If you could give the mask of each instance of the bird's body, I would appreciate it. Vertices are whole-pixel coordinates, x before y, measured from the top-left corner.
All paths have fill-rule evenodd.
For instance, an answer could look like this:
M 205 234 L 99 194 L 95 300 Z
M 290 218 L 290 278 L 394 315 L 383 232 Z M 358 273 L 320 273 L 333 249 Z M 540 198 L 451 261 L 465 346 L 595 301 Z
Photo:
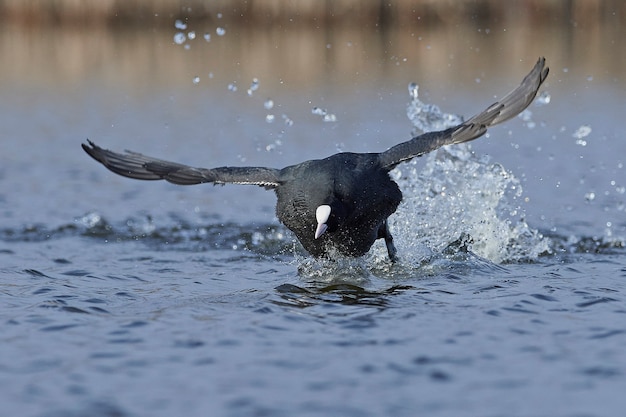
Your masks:
M 467 142 L 483 135 L 488 127 L 514 117 L 531 103 L 549 71 L 541 57 L 533 69 L 518 87 L 502 99 L 460 125 L 442 131 L 423 134 L 380 153 L 339 153 L 323 159 L 307 161 L 280 169 L 260 167 L 244 167 L 196 168 L 129 152 L 122 154 L 103 149 L 91 142 L 81 145 L 87 153 L 113 172 L 135 179 L 152 180 L 163 179 L 176 184 L 186 185 L 203 183 L 224 184 L 228 183 L 257 185 L 275 191 L 277 198 L 276 214 L 279 220 L 294 233 L 305 249 L 315 257 L 332 256 L 334 252 L 353 257 L 365 255 L 377 239 L 384 238 L 391 261 L 396 260 L 396 252 L 391 234 L 387 226 L 387 218 L 394 213 L 403 198 L 398 185 L 389 177 L 389 172 L 400 163 L 422 155 L 445 145 Z
M 307 161 L 281 170 L 281 186 L 276 188 L 277 202 L 276 212 L 279 220 L 294 232 L 306 250 L 314 256 L 323 256 L 331 246 L 344 255 L 360 256 L 365 254 L 380 235 L 379 231 L 390 215 L 394 213 L 402 198 L 402 194 L 398 186 L 389 176 L 388 171 L 382 168 L 377 154 L 339 153 L 324 159 Z M 324 204 L 330 206 L 334 217 L 329 220 L 327 232 L 316 239 L 313 232 L 316 228 L 316 209 Z

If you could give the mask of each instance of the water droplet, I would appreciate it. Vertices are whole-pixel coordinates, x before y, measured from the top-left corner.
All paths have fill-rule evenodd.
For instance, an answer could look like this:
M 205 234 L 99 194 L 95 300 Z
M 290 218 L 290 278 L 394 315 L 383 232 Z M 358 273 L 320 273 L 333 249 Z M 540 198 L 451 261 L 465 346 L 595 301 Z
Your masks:
M 267 124 L 268 123 L 273 123 L 275 119 L 275 116 L 272 114 L 267 114 L 265 119 L 266 119 Z
M 325 116 L 327 113 L 328 112 L 324 109 L 319 108 L 319 107 L 316 106 L 312 108 L 312 114 L 321 116 Z
M 192 81 L 193 81 L 194 84 L 198 84 L 200 82 L 200 78 L 199 76 L 195 76 Z
M 585 194 L 585 199 L 588 201 L 593 201 L 595 198 L 595 194 L 594 192 L 590 192 Z
M 316 106 L 312 108 L 312 114 L 320 116 L 322 116 L 322 120 L 325 122 L 336 122 L 337 119 L 335 115 L 331 113 L 328 113 L 328 111 L 319 107 Z
M 264 103 L 264 108 L 268 110 L 272 109 L 274 107 L 274 103 L 272 99 L 267 99 Z
M 191 40 L 195 39 L 196 35 L 195 31 L 190 31 L 189 33 L 188 31 L 187 37 L 190 41 Z
M 223 17 L 222 13 L 217 13 L 217 18 L 220 19 Z
M 221 27 L 217 27 L 216 30 L 216 34 L 219 36 L 224 36 L 226 32 L 226 30 L 225 29 Z
M 282 145 L 282 141 L 279 140 L 281 139 L 278 139 L 274 141 L 274 143 L 269 144 L 265 146 L 266 151 L 272 151 L 276 149 L 278 147 Z
M 592 131 L 591 127 L 588 125 L 582 125 L 573 133 L 572 137 L 576 138 L 577 139 L 581 139 L 588 136 Z
M 173 37 L 174 43 L 179 44 L 179 45 L 184 43 L 186 40 L 186 36 L 185 34 L 181 32 L 177 32 Z
M 247 91 L 248 96 L 252 96 L 254 91 L 258 90 L 259 86 L 259 80 L 256 78 L 254 78 L 248 90 Z
M 87 214 L 80 218 L 75 220 L 77 222 L 89 228 L 92 228 L 98 225 L 102 220 L 101 216 L 98 213 L 92 212 L 87 213 Z
M 187 29 L 187 24 L 182 21 L 183 20 L 178 19 L 175 21 L 175 25 L 174 25 L 176 29 L 183 30 Z
M 204 34 L 203 37 L 205 40 L 205 41 L 210 42 L 211 38 L 211 34 L 207 32 L 207 33 Z
M 417 83 L 413 82 L 411 82 L 408 86 L 409 96 L 410 94 L 411 99 L 417 99 L 418 97 L 419 91 L 419 87 Z
M 208 75 L 209 79 L 213 79 L 214 78 L 214 74 L 211 72 L 209 72 Z
M 229 83 L 227 88 L 228 88 L 229 91 L 235 92 L 237 91 L 237 87 L 235 82 L 231 83 Z
M 293 120 L 289 118 L 286 114 L 282 114 L 282 117 L 286 126 L 293 126 Z

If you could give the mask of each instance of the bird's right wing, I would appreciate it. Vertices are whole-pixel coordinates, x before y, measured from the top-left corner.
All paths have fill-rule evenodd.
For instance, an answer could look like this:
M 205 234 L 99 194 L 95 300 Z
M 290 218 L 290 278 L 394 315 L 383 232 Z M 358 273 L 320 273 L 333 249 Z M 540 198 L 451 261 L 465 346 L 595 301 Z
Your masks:
M 154 158 L 135 152 L 117 153 L 100 147 L 88 140 L 88 144 L 82 144 L 82 148 L 92 157 L 113 172 L 126 177 L 144 180 L 165 180 L 172 183 L 182 185 L 190 185 L 203 183 L 224 184 L 228 183 L 256 185 L 271 189 L 279 186 L 279 179 L 280 171 L 272 168 L 258 167 L 222 167 L 210 169 L 198 168 Z
M 507 120 L 515 116 L 528 107 L 535 97 L 540 87 L 547 77 L 549 68 L 545 67 L 545 58 L 541 57 L 529 74 L 525 77 L 520 85 L 500 100 L 490 106 L 485 110 L 466 121 L 454 127 L 441 131 L 425 133 L 410 140 L 399 144 L 379 154 L 380 165 L 385 169 L 390 170 L 400 163 L 422 155 L 437 149 L 442 146 L 470 141 L 483 135 L 489 127 Z

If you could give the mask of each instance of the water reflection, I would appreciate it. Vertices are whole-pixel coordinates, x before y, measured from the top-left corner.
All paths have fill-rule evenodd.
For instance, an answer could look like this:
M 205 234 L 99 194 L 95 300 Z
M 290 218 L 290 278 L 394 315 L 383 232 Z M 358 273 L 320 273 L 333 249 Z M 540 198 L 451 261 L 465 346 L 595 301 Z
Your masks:
M 401 293 L 414 287 L 406 285 L 398 285 L 379 291 L 369 290 L 357 285 L 346 283 L 335 283 L 328 285 L 318 283 L 318 285 L 305 288 L 291 284 L 283 284 L 274 288 L 281 299 L 271 301 L 277 305 L 282 306 L 303 308 L 326 304 L 357 305 L 375 307 L 380 309 L 384 309 L 388 307 L 388 301 L 389 297 Z

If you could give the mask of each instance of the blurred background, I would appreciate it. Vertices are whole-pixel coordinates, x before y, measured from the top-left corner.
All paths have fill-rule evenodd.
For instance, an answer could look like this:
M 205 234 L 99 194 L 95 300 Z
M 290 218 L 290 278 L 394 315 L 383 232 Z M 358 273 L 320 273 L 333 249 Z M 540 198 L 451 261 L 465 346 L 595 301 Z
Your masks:
M 162 81 L 188 83 L 190 75 L 199 71 L 199 61 L 217 76 L 226 64 L 244 78 L 254 76 L 277 81 L 312 84 L 328 83 L 328 74 L 344 79 L 360 76 L 365 65 L 376 79 L 404 72 L 414 76 L 434 69 L 441 81 L 472 80 L 476 77 L 464 69 L 480 66 L 507 67 L 542 54 L 568 68 L 573 66 L 602 77 L 625 78 L 623 44 L 626 3 L 618 0 L 523 0 L 508 2 L 493 0 L 404 0 L 389 1 L 357 0 L 322 1 L 314 0 L 289 1 L 269 0 L 239 1 L 162 0 L 114 0 L 92 1 L 60 0 L 1 0 L 0 4 L 2 69 L 2 83 L 6 85 L 25 84 L 76 84 L 95 77 L 123 88 L 150 85 L 151 89 Z M 205 48 L 204 53 L 187 53 L 171 46 L 174 33 L 195 33 L 194 49 Z M 184 24 L 175 29 L 176 19 Z M 497 69 L 490 77 L 503 73 Z

